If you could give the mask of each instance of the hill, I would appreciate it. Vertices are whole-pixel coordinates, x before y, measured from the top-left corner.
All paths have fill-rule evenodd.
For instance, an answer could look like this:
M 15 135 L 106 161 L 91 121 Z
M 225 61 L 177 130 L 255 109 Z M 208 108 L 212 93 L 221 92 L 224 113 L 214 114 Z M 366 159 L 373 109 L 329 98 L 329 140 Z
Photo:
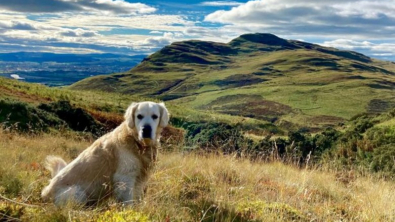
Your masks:
M 13 78 L 18 78 L 24 81 L 43 84 L 51 86 L 62 86 L 71 84 L 82 79 L 100 74 L 107 74 L 125 71 L 138 64 L 146 55 L 137 55 L 133 56 L 110 54 L 62 54 L 50 53 L 28 52 L 16 52 L 14 53 L 0 53 L 0 76 L 11 78 L 13 74 L 18 76 Z
M 345 121 L 357 113 L 387 111 L 395 106 L 395 64 L 391 62 L 379 61 L 356 52 L 339 50 L 299 41 L 282 39 L 272 34 L 245 34 L 227 43 L 196 41 L 177 42 L 167 46 L 143 60 L 140 64 L 127 72 L 89 78 L 73 84 L 70 88 L 80 90 L 97 90 L 153 97 L 167 101 L 172 104 L 180 104 L 198 110 L 207 110 L 215 113 L 246 117 L 275 124 L 288 129 L 301 129 L 313 132 Z

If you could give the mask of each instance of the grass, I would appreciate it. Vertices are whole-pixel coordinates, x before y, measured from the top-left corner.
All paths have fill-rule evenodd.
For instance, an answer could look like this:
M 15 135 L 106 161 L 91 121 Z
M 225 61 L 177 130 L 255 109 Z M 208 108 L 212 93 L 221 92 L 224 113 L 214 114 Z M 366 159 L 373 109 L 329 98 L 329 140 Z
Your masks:
M 83 209 L 57 208 L 50 203 L 43 203 L 40 197 L 40 191 L 48 182 L 50 175 L 41 165 L 47 154 L 59 155 L 70 161 L 93 141 L 70 135 L 45 134 L 35 135 L 21 135 L 0 130 L 0 183 L 0 220 L 12 219 L 26 221 L 390 221 L 395 220 L 394 182 L 367 175 L 361 176 L 351 171 L 336 171 L 328 169 L 308 167 L 302 169 L 276 162 L 268 163 L 250 161 L 246 159 L 220 155 L 204 155 L 196 153 L 160 152 L 156 168 L 149 181 L 148 191 L 143 201 L 130 209 L 126 209 L 111 200 L 92 208 Z M 20 205 L 3 199 L 3 197 L 11 199 L 15 202 L 29 204 L 29 206 Z

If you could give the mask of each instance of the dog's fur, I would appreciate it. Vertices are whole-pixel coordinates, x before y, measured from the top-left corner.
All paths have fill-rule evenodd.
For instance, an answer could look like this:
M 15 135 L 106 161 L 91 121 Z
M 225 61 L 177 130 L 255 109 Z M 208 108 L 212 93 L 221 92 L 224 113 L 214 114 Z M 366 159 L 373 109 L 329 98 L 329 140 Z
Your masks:
M 142 197 L 146 181 L 147 181 L 149 172 L 156 158 L 160 135 L 162 128 L 168 125 L 169 115 L 164 103 L 144 102 L 139 103 L 132 103 L 125 112 L 125 121 L 119 126 L 111 132 L 98 139 L 89 147 L 81 153 L 78 157 L 68 164 L 61 157 L 48 156 L 46 160 L 46 167 L 52 174 L 52 178 L 49 185 L 42 190 L 42 198 L 45 200 L 53 200 L 56 205 L 64 205 L 70 203 L 83 205 L 101 200 L 107 197 L 111 194 L 114 194 L 116 200 L 125 204 L 131 204 Z M 146 132 L 143 134 L 143 129 L 148 126 L 151 126 L 149 139 Z

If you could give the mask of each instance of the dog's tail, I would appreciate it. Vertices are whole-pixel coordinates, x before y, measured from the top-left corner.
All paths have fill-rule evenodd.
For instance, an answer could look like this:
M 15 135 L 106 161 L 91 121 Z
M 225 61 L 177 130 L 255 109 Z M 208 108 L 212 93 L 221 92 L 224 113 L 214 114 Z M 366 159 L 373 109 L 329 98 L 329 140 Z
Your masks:
M 45 162 L 44 167 L 51 172 L 51 174 L 52 178 L 56 176 L 59 172 L 59 171 L 63 169 L 67 164 L 62 158 L 55 156 L 47 156 Z

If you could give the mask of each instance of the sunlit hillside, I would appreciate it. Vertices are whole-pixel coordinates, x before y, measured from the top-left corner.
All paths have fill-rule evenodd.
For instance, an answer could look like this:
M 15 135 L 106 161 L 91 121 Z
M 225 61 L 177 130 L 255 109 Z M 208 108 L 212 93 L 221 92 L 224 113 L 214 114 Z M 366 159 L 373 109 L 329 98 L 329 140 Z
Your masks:
M 394 88 L 395 80 L 395 66 L 393 62 L 375 60 L 357 52 L 340 50 L 300 41 L 281 39 L 273 34 L 244 34 L 226 44 L 222 43 L 199 41 L 176 42 L 154 53 L 128 72 L 85 79 L 71 86 L 72 89 L 77 89 L 116 92 L 154 97 L 165 100 L 172 104 L 183 104 L 196 110 L 209 110 L 215 113 L 246 117 L 269 122 L 281 127 L 296 129 L 304 128 L 314 132 L 345 121 L 357 113 L 386 111 L 395 106 Z

